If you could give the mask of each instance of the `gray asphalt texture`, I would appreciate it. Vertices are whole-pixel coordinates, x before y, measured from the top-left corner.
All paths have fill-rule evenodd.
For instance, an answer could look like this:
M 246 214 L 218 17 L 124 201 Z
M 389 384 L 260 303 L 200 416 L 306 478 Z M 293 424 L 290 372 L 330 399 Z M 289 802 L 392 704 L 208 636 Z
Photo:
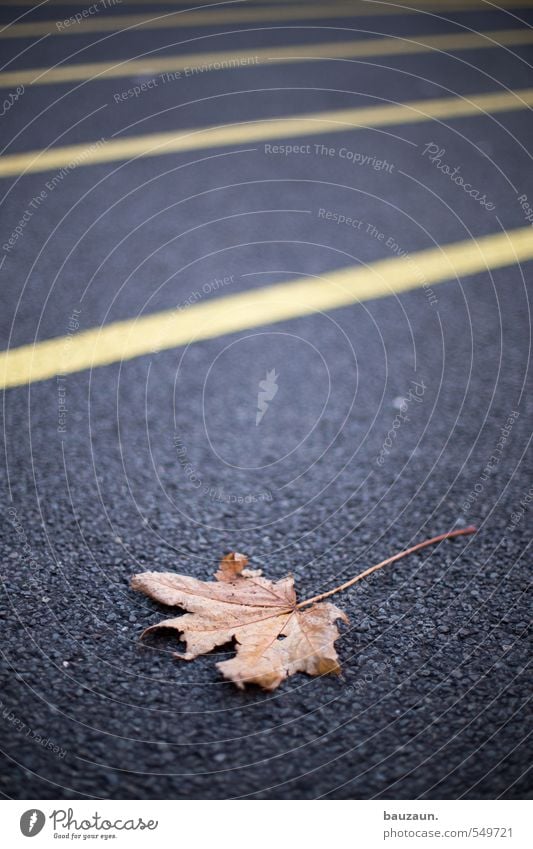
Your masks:
M 530 794 L 529 624 L 531 460 L 530 305 L 532 262 L 332 311 L 240 333 L 5 392 L 1 563 L 3 633 L 0 723 L 3 757 L 0 791 L 5 798 L 403 799 L 524 798 Z M 527 225 L 518 196 L 533 197 L 531 112 L 523 111 L 310 137 L 311 154 L 276 156 L 257 144 L 76 168 L 47 195 L 0 269 L 4 303 L 0 321 L 3 349 L 70 333 L 73 314 L 82 329 L 360 263 L 417 251 Z M 199 74 L 116 104 L 114 96 L 137 82 L 131 79 L 30 87 L 5 115 L 5 152 L 302 112 L 531 87 L 531 47 L 345 61 L 314 62 Z M 291 677 L 273 694 L 251 687 L 242 692 L 220 677 L 214 663 L 232 654 L 230 645 L 187 665 L 172 659 L 176 638 L 164 633 L 140 642 L 141 631 L 171 612 L 128 589 L 131 575 L 144 570 L 179 571 L 207 580 L 226 551 L 241 550 L 272 579 L 293 572 L 300 599 L 330 589 L 370 565 L 429 536 L 472 522 L 480 531 L 403 560 L 334 598 L 350 619 L 337 644 L 342 667 L 341 677 Z M 524 27 L 533 24 L 533 10 L 363 17 L 301 24 L 164 30 L 2 41 L 2 56 L 11 69 L 168 53 L 225 50 L 371 37 Z M 53 172 L 2 180 L 2 245 Z M 422 152 L 429 142 L 496 206 L 489 212 L 445 176 Z M 279 389 L 259 426 L 255 424 L 258 383 L 275 368 Z M 353 165 L 338 154 L 342 147 L 392 164 L 392 168 Z M 385 454 L 382 447 L 411 388 L 406 416 Z M 359 229 L 324 219 L 321 209 L 357 218 Z M 64 432 L 59 432 L 59 384 L 66 393 Z M 22 10 L 2 6 L 4 24 Z M 23 19 L 51 19 L 50 8 Z M 314 145 L 324 143 L 334 154 L 315 153 Z M 82 7 L 61 7 L 61 19 Z

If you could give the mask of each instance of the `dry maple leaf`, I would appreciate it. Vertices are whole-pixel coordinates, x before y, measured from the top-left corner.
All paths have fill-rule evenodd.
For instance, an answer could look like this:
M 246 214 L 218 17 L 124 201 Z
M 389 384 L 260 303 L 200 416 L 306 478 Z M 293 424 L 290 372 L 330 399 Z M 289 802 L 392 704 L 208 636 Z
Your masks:
M 187 645 L 187 653 L 175 655 L 188 661 L 236 639 L 236 657 L 216 664 L 223 675 L 242 688 L 245 683 L 255 683 L 267 690 L 273 690 L 289 675 L 302 670 L 312 675 L 340 671 L 334 643 L 339 635 L 335 622 L 338 618 L 347 621 L 345 614 L 332 604 L 317 604 L 306 610 L 298 609 L 292 575 L 274 582 L 246 570 L 247 557 L 232 552 L 223 559 L 215 582 L 204 582 L 185 575 L 149 572 L 136 575 L 131 582 L 133 588 L 164 604 L 181 607 L 191 612 L 177 618 L 168 619 L 146 630 L 164 627 L 178 630 Z
M 234 640 L 237 654 L 231 659 L 216 664 L 222 674 L 242 689 L 245 683 L 255 683 L 267 690 L 275 690 L 285 678 L 299 671 L 314 675 L 340 672 L 340 667 L 334 643 L 339 636 L 336 620 L 348 621 L 346 615 L 332 603 L 321 603 L 325 598 L 347 588 L 376 570 L 414 551 L 447 538 L 475 532 L 474 527 L 449 532 L 416 545 L 379 563 L 334 589 L 298 603 L 292 575 L 275 582 L 261 576 L 261 570 L 247 570 L 248 557 L 232 552 L 223 558 L 213 581 L 205 582 L 192 577 L 175 573 L 146 572 L 134 576 L 131 583 L 132 588 L 163 604 L 182 608 L 190 612 L 175 618 L 167 619 L 147 629 L 145 634 L 159 628 L 170 628 L 179 632 L 187 647 L 185 654 L 174 653 L 177 658 L 192 660 Z

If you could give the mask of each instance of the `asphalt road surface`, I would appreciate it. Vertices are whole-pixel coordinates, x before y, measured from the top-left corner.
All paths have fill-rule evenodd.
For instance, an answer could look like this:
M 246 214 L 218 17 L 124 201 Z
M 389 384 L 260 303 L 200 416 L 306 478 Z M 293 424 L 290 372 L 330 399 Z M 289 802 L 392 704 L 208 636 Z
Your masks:
M 532 70 L 533 8 L 526 2 L 368 3 L 221 3 L 189 13 L 184 3 L 1 5 L 2 139 L 0 160 L 2 333 L 4 469 L 2 485 L 2 680 L 0 718 L 3 758 L 0 791 L 5 798 L 364 798 L 524 798 L 530 789 L 528 654 L 531 473 L 530 297 L 533 266 Z M 207 581 L 226 551 L 242 551 L 272 579 L 293 572 L 300 599 L 329 590 L 374 563 L 429 536 L 471 524 L 480 530 L 403 559 L 334 598 L 350 619 L 337 643 L 342 675 L 288 678 L 275 692 L 236 688 L 219 674 L 214 663 L 233 654 L 228 644 L 188 665 L 172 659 L 177 637 L 165 632 L 140 642 L 141 631 L 170 612 L 129 589 L 136 571 L 179 571 Z

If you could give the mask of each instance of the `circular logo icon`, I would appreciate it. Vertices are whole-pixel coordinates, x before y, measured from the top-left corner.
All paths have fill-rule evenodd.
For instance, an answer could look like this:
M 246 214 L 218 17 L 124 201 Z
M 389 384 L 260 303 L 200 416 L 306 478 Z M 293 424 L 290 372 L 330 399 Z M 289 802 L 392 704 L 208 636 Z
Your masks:
M 41 831 L 44 826 L 46 818 L 43 812 L 37 809 L 30 809 L 22 814 L 20 821 L 20 828 L 23 835 L 27 837 L 32 837 L 37 835 Z

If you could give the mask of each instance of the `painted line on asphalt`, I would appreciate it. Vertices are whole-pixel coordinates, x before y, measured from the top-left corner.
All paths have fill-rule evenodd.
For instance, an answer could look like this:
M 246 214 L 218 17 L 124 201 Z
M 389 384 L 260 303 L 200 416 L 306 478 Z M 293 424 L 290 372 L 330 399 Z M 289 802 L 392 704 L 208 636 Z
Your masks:
M 392 15 L 423 12 L 442 13 L 487 9 L 487 4 L 475 0 L 451 1 L 447 3 L 423 4 L 420 9 L 401 7 L 369 7 L 363 6 L 354 8 L 343 3 L 309 5 L 303 6 L 298 4 L 258 8 L 243 7 L 218 10 L 208 9 L 204 11 L 170 11 L 160 15 L 148 14 L 97 15 L 84 17 L 77 22 L 73 16 L 64 19 L 9 24 L 0 29 L 0 38 L 29 38 L 47 35 L 82 35 L 100 32 L 121 32 L 125 30 L 214 26 L 263 22 L 279 23 L 289 21 L 332 19 L 350 19 L 377 14 Z M 530 7 L 530 0 L 511 0 L 507 3 L 498 0 L 501 9 Z
M 239 51 L 220 51 L 169 56 L 125 61 L 117 63 L 101 62 L 62 65 L 58 67 L 40 67 L 0 73 L 0 87 L 59 84 L 83 81 L 94 81 L 141 76 L 151 76 L 155 78 L 158 74 L 184 72 L 186 78 L 203 73 L 269 64 L 282 64 L 320 60 L 412 55 L 438 51 L 459 51 L 473 49 L 496 49 L 502 46 L 516 46 L 533 44 L 533 29 L 486 30 L 475 33 L 451 33 L 363 39 L 302 45 L 275 46 Z
M 214 299 L 182 309 L 167 310 L 106 325 L 65 337 L 55 338 L 0 352 L 0 388 L 16 387 L 66 374 L 108 365 L 240 331 L 336 309 L 360 302 L 393 295 L 423 287 L 428 295 L 430 286 L 446 281 L 458 279 L 489 270 L 533 260 L 532 229 L 528 227 L 415 252 L 408 256 L 383 259 L 366 266 L 353 266 L 336 270 L 315 278 L 303 278 Z
M 527 109 L 533 105 L 533 87 L 509 92 L 500 92 L 458 97 L 419 100 L 403 103 L 327 111 L 275 118 L 260 119 L 234 124 L 205 127 L 105 140 L 0 156 L 0 178 L 28 173 L 80 167 L 121 160 L 245 144 L 271 140 L 350 131 L 358 129 L 417 123 L 438 119 L 451 119 Z

